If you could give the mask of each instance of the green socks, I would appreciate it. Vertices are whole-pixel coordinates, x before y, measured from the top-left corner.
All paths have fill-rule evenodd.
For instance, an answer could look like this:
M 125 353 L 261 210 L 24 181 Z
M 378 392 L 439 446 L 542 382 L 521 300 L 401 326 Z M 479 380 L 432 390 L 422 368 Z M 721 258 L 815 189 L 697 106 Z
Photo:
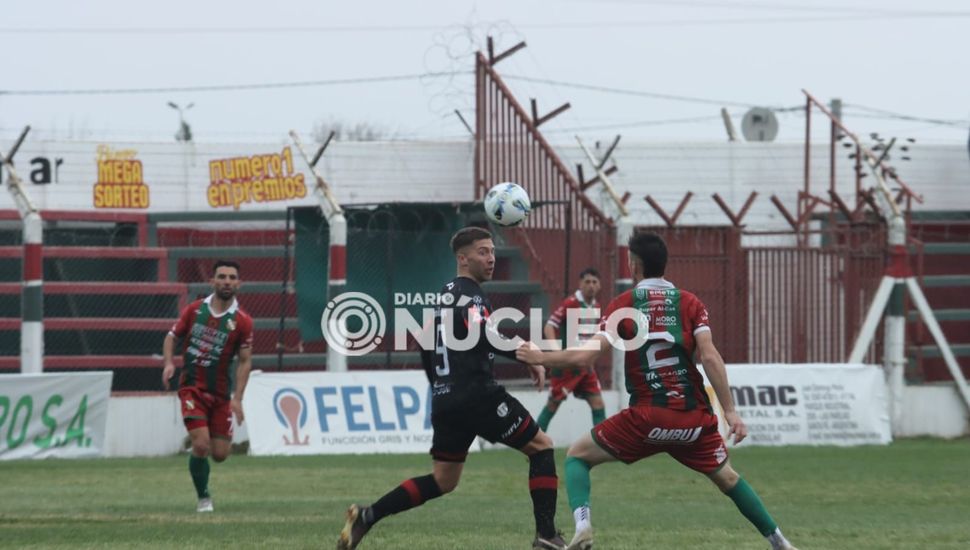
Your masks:
M 590 472 L 591 466 L 585 461 L 576 457 L 567 457 L 565 463 L 565 469 L 566 485 L 570 509 L 575 510 L 583 506 L 589 506 L 591 487 Z
M 544 406 L 537 420 L 539 426 L 543 432 L 546 432 L 549 424 L 555 412 L 550 410 L 548 406 Z
M 209 462 L 207 457 L 200 457 L 190 454 L 189 463 L 189 470 L 199 499 L 205 498 L 209 498 L 208 483 L 210 468 Z
M 736 505 L 740 511 L 758 530 L 764 536 L 768 536 L 775 532 L 777 525 L 766 509 L 759 496 L 744 479 L 740 478 L 738 482 L 732 489 L 725 493 Z M 567 458 L 567 481 L 569 472 L 569 463 Z M 572 504 L 572 497 L 569 502 Z
M 605 409 L 591 409 L 593 425 L 595 426 L 597 425 L 606 419 Z

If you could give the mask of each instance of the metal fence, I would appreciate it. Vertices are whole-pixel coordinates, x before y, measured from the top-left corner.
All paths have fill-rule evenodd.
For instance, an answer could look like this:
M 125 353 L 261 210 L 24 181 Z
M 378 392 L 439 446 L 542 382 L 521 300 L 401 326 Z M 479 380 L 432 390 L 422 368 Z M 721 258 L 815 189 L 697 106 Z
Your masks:
M 845 361 L 883 272 L 885 236 L 881 225 L 841 227 L 815 235 L 814 245 L 755 246 L 745 243 L 745 237 L 759 235 L 736 227 L 640 227 L 637 231 L 652 231 L 663 235 L 669 246 L 668 278 L 679 286 L 697 294 L 709 309 L 716 342 L 726 361 L 737 363 L 792 363 Z M 866 359 L 877 363 L 882 338 L 879 334 Z
M 529 263 L 531 279 L 540 282 L 548 291 L 550 301 L 572 292 L 573 279 L 584 267 L 594 266 L 602 273 L 603 295 L 612 296 L 616 265 L 616 238 L 614 225 L 584 194 L 579 183 L 562 162 L 537 128 L 543 121 L 530 117 L 517 101 L 484 54 L 478 53 L 476 67 L 476 139 L 475 184 L 477 197 L 482 197 L 489 187 L 504 181 L 516 181 L 528 191 L 535 207 L 533 212 L 522 226 L 507 233 L 509 242 L 521 248 Z

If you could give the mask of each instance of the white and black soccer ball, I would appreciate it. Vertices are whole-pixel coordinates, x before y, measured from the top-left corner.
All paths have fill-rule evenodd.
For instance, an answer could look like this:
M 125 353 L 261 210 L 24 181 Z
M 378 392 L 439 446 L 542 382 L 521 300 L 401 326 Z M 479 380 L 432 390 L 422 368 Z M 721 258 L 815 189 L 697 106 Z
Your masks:
M 525 220 L 531 211 L 531 201 L 529 195 L 520 185 L 510 182 L 505 182 L 494 185 L 486 194 L 484 200 L 484 206 L 487 217 L 495 224 L 503 226 L 514 226 Z

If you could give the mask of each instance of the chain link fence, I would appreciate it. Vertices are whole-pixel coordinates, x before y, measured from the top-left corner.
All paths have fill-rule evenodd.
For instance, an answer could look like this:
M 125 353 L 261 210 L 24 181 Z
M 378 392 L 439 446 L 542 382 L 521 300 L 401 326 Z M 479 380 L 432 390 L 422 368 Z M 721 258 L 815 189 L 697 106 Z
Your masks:
M 241 267 L 240 305 L 254 318 L 254 368 L 266 370 L 317 370 L 326 368 L 326 346 L 319 323 L 328 300 L 329 226 L 314 207 L 277 212 L 132 214 L 105 216 L 89 213 L 44 212 L 44 291 L 45 371 L 113 370 L 113 391 L 161 391 L 162 342 L 184 306 L 211 293 L 212 266 L 217 259 L 237 260 Z M 395 308 L 421 321 L 442 286 L 455 276 L 455 261 L 448 242 L 456 229 L 470 224 L 487 225 L 479 206 L 446 204 L 386 204 L 348 207 L 347 292 L 363 292 L 372 298 L 387 318 L 386 337 L 370 354 L 349 358 L 350 369 L 387 369 L 420 368 L 419 348 L 413 337 L 395 347 Z M 483 285 L 495 308 L 512 307 L 528 314 L 530 308 L 540 308 L 544 320 L 558 299 L 530 277 L 531 256 L 509 238 L 511 230 L 493 228 L 497 247 L 495 280 Z M 0 372 L 19 372 L 22 230 L 18 219 L 0 219 Z M 500 357 L 496 367 L 498 377 L 511 382 L 525 377 L 524 369 Z M 528 323 L 503 323 L 503 333 L 528 337 Z M 582 264 L 585 246 L 574 246 L 573 263 Z M 543 249 L 542 254 L 557 254 L 557 250 Z

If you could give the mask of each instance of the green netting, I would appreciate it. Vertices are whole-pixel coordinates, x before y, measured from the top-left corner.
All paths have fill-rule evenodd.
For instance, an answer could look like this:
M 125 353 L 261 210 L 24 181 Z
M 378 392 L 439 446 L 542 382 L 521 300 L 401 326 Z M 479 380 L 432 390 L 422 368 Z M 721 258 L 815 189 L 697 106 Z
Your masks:
M 353 207 L 346 209 L 348 228 L 347 261 L 347 292 L 361 292 L 373 297 L 381 306 L 387 316 L 389 328 L 393 328 L 393 311 L 396 299 L 438 292 L 442 284 L 454 276 L 455 267 L 449 244 L 450 236 L 465 223 L 465 215 L 454 205 L 430 204 L 389 204 L 370 208 Z M 297 302 L 301 338 L 306 342 L 322 340 L 320 319 L 327 302 L 329 228 L 316 209 L 299 209 L 294 212 L 296 235 L 295 251 Z M 423 305 L 407 305 L 408 310 L 419 320 Z

